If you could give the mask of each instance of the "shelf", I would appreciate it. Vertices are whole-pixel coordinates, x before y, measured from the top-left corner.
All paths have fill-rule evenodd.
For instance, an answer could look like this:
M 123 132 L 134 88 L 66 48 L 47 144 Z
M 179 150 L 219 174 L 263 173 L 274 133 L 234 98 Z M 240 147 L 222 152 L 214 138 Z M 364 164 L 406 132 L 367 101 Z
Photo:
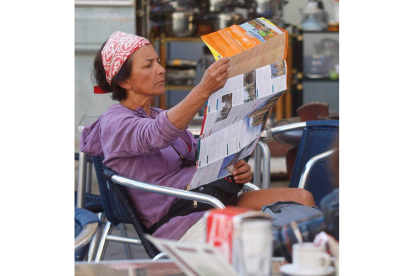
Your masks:
M 195 86 L 179 85 L 166 85 L 165 88 L 167 90 L 192 90 L 194 87 Z
M 334 34 L 339 34 L 339 31 L 303 31 L 303 34 L 325 34 L 329 33 Z
M 339 82 L 339 78 L 337 79 L 331 79 L 327 77 L 323 78 L 313 78 L 305 77 L 304 76 L 303 81 L 316 82 Z

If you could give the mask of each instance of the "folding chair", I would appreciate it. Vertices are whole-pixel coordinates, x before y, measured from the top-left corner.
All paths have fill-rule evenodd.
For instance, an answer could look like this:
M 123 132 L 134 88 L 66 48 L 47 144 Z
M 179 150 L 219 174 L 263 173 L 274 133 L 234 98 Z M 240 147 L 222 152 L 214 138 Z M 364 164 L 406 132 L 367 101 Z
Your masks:
M 339 129 L 339 121 L 335 120 L 317 120 L 290 124 L 272 128 L 271 132 L 276 141 L 280 140 L 280 135 L 284 133 L 303 131 L 294 165 L 289 187 L 295 187 L 304 188 L 313 194 L 316 205 L 318 206 L 322 198 L 336 188 L 332 183 L 333 178 L 329 163 L 329 158 L 336 149 L 332 148 L 336 138 L 338 137 Z
M 146 252 L 151 259 L 155 260 L 164 256 L 166 253 L 161 253 L 145 238 L 146 228 L 140 220 L 138 215 L 132 206 L 129 196 L 123 187 L 128 187 L 144 191 L 157 193 L 209 204 L 216 208 L 222 209 L 226 207 L 217 199 L 209 195 L 161 186 L 133 180 L 123 177 L 119 175 L 111 169 L 107 168 L 102 164 L 104 156 L 92 156 L 97 177 L 105 215 L 108 221 L 100 233 L 97 252 L 96 251 L 95 261 L 99 261 L 103 259 L 108 242 L 109 241 L 124 242 L 122 243 L 143 245 Z M 139 239 L 136 239 L 111 235 L 112 228 L 120 223 L 132 224 L 138 235 Z M 256 186 L 250 183 L 248 183 L 244 185 L 244 190 L 259 190 Z

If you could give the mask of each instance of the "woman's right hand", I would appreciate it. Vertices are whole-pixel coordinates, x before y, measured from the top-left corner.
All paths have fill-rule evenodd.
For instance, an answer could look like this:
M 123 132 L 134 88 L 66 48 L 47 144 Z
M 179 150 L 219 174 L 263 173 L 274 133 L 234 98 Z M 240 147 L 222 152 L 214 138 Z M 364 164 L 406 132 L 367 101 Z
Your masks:
M 206 70 L 202 79 L 198 86 L 201 90 L 201 91 L 205 92 L 207 97 L 208 97 L 212 94 L 220 89 L 226 84 L 228 75 L 228 70 L 227 70 L 230 66 L 230 58 L 224 57 L 214 62 L 214 63 Z
M 191 121 L 200 109 L 205 105 L 205 101 L 215 92 L 223 87 L 227 81 L 228 74 L 227 70 L 230 66 L 228 57 L 224 57 L 213 63 L 206 71 L 200 83 L 188 94 L 186 98 L 172 108 L 168 110 L 167 115 L 171 123 L 177 128 L 181 130 L 187 128 Z

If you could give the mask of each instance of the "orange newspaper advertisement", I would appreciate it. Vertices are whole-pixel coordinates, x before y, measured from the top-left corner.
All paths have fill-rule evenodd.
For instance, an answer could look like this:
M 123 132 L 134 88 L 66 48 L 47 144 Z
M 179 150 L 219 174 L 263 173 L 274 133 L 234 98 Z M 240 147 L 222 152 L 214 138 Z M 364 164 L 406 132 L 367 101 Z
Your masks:
M 231 57 L 261 44 L 287 31 L 281 29 L 263 17 L 250 20 L 240 25 L 234 25 L 212 33 L 200 37 L 209 48 L 216 60 L 222 57 Z
M 214 57 L 215 55 L 216 60 L 222 57 L 229 57 L 241 52 L 242 52 L 242 48 L 241 48 L 222 30 L 215 32 L 207 35 L 201 36 L 202 39 L 210 49 L 213 53 Z
M 260 41 L 252 36 L 250 36 L 246 35 L 246 31 L 244 29 L 237 25 L 233 25 L 233 26 L 223 29 L 226 34 L 229 35 L 232 40 L 237 43 L 240 48 L 244 51 L 253 47 L 261 43 Z

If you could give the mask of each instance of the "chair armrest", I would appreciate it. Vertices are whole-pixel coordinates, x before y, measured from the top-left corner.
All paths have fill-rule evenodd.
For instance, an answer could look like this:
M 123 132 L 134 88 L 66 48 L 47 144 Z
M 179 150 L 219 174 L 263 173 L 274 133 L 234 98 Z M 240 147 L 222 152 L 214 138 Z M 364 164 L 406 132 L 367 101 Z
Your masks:
M 247 183 L 246 183 L 243 185 L 243 189 L 249 191 L 259 190 L 261 189 L 257 186 L 249 182 Z
M 295 123 L 279 126 L 278 126 L 271 128 L 272 135 L 274 135 L 282 133 L 289 131 L 297 130 L 301 130 L 305 128 L 306 126 L 306 122 L 297 122 L 299 123 Z
M 302 135 L 303 131 L 306 126 L 306 122 L 299 122 L 297 123 L 293 123 L 285 125 L 273 127 L 270 131 L 274 139 L 275 140 L 280 143 L 287 144 L 295 146 L 299 145 Z
M 75 239 L 75 252 L 78 248 L 79 249 L 91 241 L 98 228 L 99 224 L 100 223 L 96 222 L 94 223 L 90 223 L 85 225 L 81 231 Z
M 156 193 L 164 195 L 172 196 L 189 200 L 201 202 L 211 205 L 218 209 L 225 209 L 225 207 L 221 201 L 216 198 L 212 196 L 184 190 L 167 187 L 159 185 L 151 184 L 130 179 L 121 176 L 116 174 L 114 174 L 109 177 L 115 183 L 124 186 L 144 191 Z
M 309 175 L 311 170 L 313 169 L 314 165 L 323 160 L 327 158 L 333 154 L 334 152 L 338 150 L 339 149 L 332 149 L 317 155 L 311 158 L 306 164 L 304 169 L 302 173 L 298 184 L 298 188 L 301 188 L 306 189 L 306 187 Z

